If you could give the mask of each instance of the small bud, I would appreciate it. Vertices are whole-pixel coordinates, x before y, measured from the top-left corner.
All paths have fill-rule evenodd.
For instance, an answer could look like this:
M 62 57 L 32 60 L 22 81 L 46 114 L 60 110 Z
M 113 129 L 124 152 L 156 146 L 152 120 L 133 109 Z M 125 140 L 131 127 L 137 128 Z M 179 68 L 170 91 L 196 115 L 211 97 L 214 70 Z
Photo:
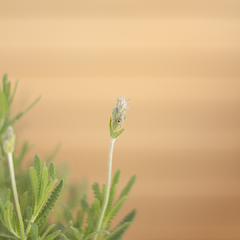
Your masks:
M 115 107 L 113 108 L 112 113 L 112 117 L 110 121 L 110 133 L 111 137 L 115 138 L 119 136 L 123 131 L 123 128 L 121 131 L 117 132 L 117 130 L 121 129 L 126 118 L 126 112 L 129 108 L 127 105 L 127 104 L 129 100 L 125 101 L 125 95 L 122 99 L 118 98 L 117 99 L 117 103 Z
M 12 153 L 14 150 L 15 139 L 15 135 L 13 131 L 13 127 L 11 126 L 9 126 L 6 131 L 5 134 L 2 135 L 2 142 L 3 148 L 6 153 Z

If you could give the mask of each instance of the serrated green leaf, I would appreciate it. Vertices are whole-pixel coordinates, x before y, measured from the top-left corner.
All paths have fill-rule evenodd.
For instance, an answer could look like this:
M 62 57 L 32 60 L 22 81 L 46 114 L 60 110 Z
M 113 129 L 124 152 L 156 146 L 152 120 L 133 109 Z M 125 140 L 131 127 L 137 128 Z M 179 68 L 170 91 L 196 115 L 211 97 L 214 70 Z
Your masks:
M 76 220 L 76 227 L 78 228 L 82 227 L 85 213 L 85 210 L 83 209 L 81 210 L 80 208 L 77 213 Z
M 95 209 L 97 214 L 100 215 L 100 209 L 101 209 L 99 200 L 96 198 L 93 200 L 94 208 Z
M 83 239 L 86 240 L 90 238 L 95 235 L 100 234 L 109 234 L 109 232 L 105 230 L 101 230 L 94 232 L 88 235 Z
M 38 180 L 35 168 L 31 167 L 30 166 L 29 172 L 30 170 L 30 178 L 32 187 L 33 197 L 33 216 L 37 210 L 38 204 Z
M 46 237 L 45 240 L 53 240 L 54 239 L 60 234 L 61 230 L 58 230 L 54 232 Z
M 32 228 L 31 232 L 32 240 L 38 240 L 38 228 L 36 224 L 32 223 L 31 224 Z
M 74 227 L 70 227 L 70 229 L 72 233 L 78 240 L 82 240 L 80 233 L 78 229 Z
M 20 238 L 16 238 L 12 235 L 11 235 L 4 233 L 0 233 L 0 237 L 2 237 L 12 239 L 18 239 Z
M 4 222 L 9 231 L 13 234 L 15 235 L 13 236 L 17 236 L 17 234 L 14 230 L 12 224 L 12 216 L 13 204 L 9 201 L 7 201 L 5 205 L 4 218 Z
M 124 196 L 122 198 L 118 200 L 114 206 L 110 209 L 109 213 L 105 216 L 103 224 L 103 228 L 105 228 L 106 225 L 107 227 L 107 225 L 113 218 L 117 213 L 121 207 L 123 203 L 126 199 L 128 197 Z
M 72 220 L 73 220 L 71 209 L 69 208 L 70 207 L 64 204 L 62 204 L 63 211 L 64 213 L 64 217 L 67 223 Z
M 40 100 L 41 96 L 37 98 L 27 109 L 22 112 L 21 112 L 12 119 L 10 121 L 9 120 L 7 124 L 5 124 L 4 129 L 3 127 L 2 132 L 5 132 L 9 125 L 10 126 L 11 126 L 18 120 L 26 113 Z
M 29 206 L 26 207 L 25 215 L 25 219 L 30 220 L 32 217 L 32 208 Z
M 2 218 L 3 219 L 5 207 L 5 203 L 3 198 L 1 194 L 0 195 L 0 218 Z
M 41 235 L 42 234 L 45 227 L 47 223 L 48 218 L 47 220 L 47 218 L 45 219 L 41 222 L 40 227 L 38 223 L 38 227 L 39 235 Z
M 36 173 L 38 185 L 38 194 L 39 196 L 39 192 L 41 180 L 41 163 L 40 159 L 38 155 L 35 155 L 34 158 L 34 168 Z
M 110 233 L 104 240 L 114 240 L 119 239 L 129 226 L 131 224 L 128 222 L 126 222 L 120 226 Z
M 84 209 L 87 213 L 89 209 L 89 206 L 87 202 L 83 197 L 80 202 L 83 209 Z
M 119 168 L 115 173 L 113 178 L 112 185 L 113 186 L 117 184 L 118 184 L 120 178 L 121 172 L 121 171 Z
M 94 192 L 95 198 L 97 198 L 99 201 L 101 206 L 102 204 L 102 200 L 100 188 L 98 183 L 96 181 L 92 186 L 92 188 Z
M 12 225 L 15 232 L 18 233 L 18 224 L 17 217 L 15 212 L 12 212 Z
M 5 95 L 7 100 L 9 99 L 10 93 L 11 84 L 8 80 L 7 78 L 7 74 L 5 74 L 3 78 L 3 83 L 2 81 L 3 87 L 3 91 Z
M 22 216 L 24 216 L 25 208 L 26 208 L 26 204 L 28 196 L 28 191 L 26 191 L 23 195 L 21 199 L 20 207 Z
M 18 84 L 18 79 L 15 83 L 13 92 L 9 100 L 9 105 L 11 105 L 15 96 Z
M 6 225 L 2 219 L 0 219 L 0 222 L 2 225 L 1 224 L 3 232 L 7 234 L 8 235 L 16 237 L 14 238 L 20 239 L 20 237 L 15 235 L 12 233 L 11 232 Z
M 124 218 L 117 227 L 125 223 L 126 222 L 130 222 L 128 223 L 132 222 L 135 217 L 136 213 L 136 209 L 133 210 L 124 217 Z
M 114 200 L 114 197 L 116 193 L 117 188 L 117 184 L 116 184 L 111 187 L 109 197 L 107 209 L 111 209 L 110 208 Z
M 123 196 L 127 196 L 131 189 L 136 179 L 136 175 L 135 175 L 133 176 L 132 176 L 125 187 L 122 191 L 119 198 L 122 198 Z
M 8 188 L 6 192 L 5 198 L 5 202 L 10 201 L 11 195 L 11 190 Z
M 96 220 L 95 215 L 96 215 L 94 200 L 91 206 L 88 211 L 87 224 L 88 228 L 86 229 L 85 236 L 89 234 L 87 233 L 90 232 L 96 227 L 94 227 L 96 223 Z
M 53 162 L 50 162 L 49 165 L 49 174 L 51 178 L 51 179 L 55 179 L 56 172 L 55 171 L 55 167 Z
M 50 231 L 54 228 L 56 224 L 52 224 L 49 226 L 48 227 L 43 234 L 42 233 L 41 239 L 44 239 Z
M 8 103 L 5 95 L 0 89 L 0 131 L 3 127 L 5 122 L 5 120 L 8 114 Z M 3 130 L 2 132 L 4 132 Z
M 41 219 L 42 220 L 48 217 L 52 211 L 55 204 L 59 197 L 63 187 L 63 180 L 60 181 L 60 182 L 52 192 L 51 195 L 48 200 L 41 212 L 37 218 L 36 222 L 39 223 Z
M 60 233 L 58 237 L 60 238 L 58 239 L 60 239 L 63 240 L 61 239 L 69 240 L 69 239 L 65 234 L 61 233 Z
M 106 184 L 103 184 L 102 187 L 102 192 L 101 196 L 102 194 L 101 201 L 103 203 L 105 195 L 106 188 Z
M 48 170 L 46 166 L 46 165 L 45 161 L 42 165 L 42 169 L 41 180 L 39 199 L 40 199 L 39 201 L 41 202 L 47 188 L 48 180 Z

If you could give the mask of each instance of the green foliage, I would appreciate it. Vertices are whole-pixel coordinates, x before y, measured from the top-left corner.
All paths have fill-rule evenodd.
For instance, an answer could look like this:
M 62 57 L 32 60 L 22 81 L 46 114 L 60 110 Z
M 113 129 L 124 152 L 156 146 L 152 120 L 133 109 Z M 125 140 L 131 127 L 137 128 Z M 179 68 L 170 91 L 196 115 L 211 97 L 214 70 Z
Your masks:
M 112 227 L 111 222 L 119 211 L 126 199 L 132 187 L 136 177 L 134 175 L 121 192 L 118 198 L 116 198 L 121 170 L 117 170 L 113 178 L 110 190 L 108 203 L 101 230 L 96 231 L 107 186 L 103 184 L 101 189 L 99 184 L 95 182 L 92 186 L 94 197 L 92 203 L 88 203 L 86 193 L 86 183 L 82 183 L 80 188 L 78 184 L 68 184 L 65 193 L 67 198 L 62 198 L 61 201 L 66 201 L 51 220 L 57 219 L 55 223 L 49 224 L 48 218 L 54 209 L 55 205 L 63 190 L 63 179 L 58 183 L 57 178 L 67 177 L 66 170 L 68 166 L 63 166 L 62 171 L 56 178 L 56 171 L 53 160 L 60 147 L 60 143 L 50 156 L 42 164 L 38 155 L 35 155 L 33 165 L 29 167 L 29 172 L 24 168 L 22 163 L 26 158 L 29 151 L 32 147 L 28 142 L 24 142 L 20 150 L 19 154 L 13 154 L 13 160 L 17 185 L 18 195 L 20 199 L 20 216 L 23 220 L 23 227 L 24 235 L 20 230 L 20 220 L 14 209 L 12 199 L 13 201 L 11 181 L 8 171 L 8 166 L 5 155 L 3 154 L 1 142 L 2 134 L 6 131 L 7 127 L 14 124 L 38 102 L 41 97 L 37 98 L 32 104 L 24 110 L 18 113 L 15 117 L 11 117 L 10 113 L 12 104 L 17 90 L 18 82 L 17 80 L 11 93 L 11 84 L 6 75 L 4 75 L 0 92 L 0 240 L 9 240 L 13 239 L 28 240 L 84 240 L 96 238 L 99 240 L 119 240 L 132 222 L 136 214 L 136 210 L 131 211 L 117 226 Z M 112 133 L 115 139 L 122 133 L 123 129 L 119 131 Z M 77 212 L 76 217 L 72 216 L 75 211 Z M 66 226 L 61 223 L 65 222 Z
M 122 191 L 120 195 L 120 198 L 124 196 L 127 196 L 129 193 L 136 179 L 136 175 L 132 176 L 131 178 L 125 187 Z
M 102 204 L 102 197 L 101 192 L 99 186 L 99 185 L 96 181 L 92 186 L 92 188 L 94 192 L 95 198 L 97 198 L 99 201 L 101 206 Z
M 28 191 L 27 191 L 23 194 L 20 205 L 22 216 L 23 216 L 25 211 L 27 199 L 28 197 Z

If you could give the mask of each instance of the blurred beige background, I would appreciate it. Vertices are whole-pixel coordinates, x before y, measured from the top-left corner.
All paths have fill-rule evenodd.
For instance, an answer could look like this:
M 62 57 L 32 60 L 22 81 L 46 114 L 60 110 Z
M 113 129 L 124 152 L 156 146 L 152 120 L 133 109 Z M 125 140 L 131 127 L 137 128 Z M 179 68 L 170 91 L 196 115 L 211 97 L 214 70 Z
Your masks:
M 106 177 L 107 159 L 109 141 L 108 122 L 117 97 L 125 95 L 131 99 L 124 134 L 116 141 L 113 168 L 122 170 L 121 187 L 135 173 L 138 177 L 132 193 L 121 212 L 121 217 L 134 207 L 138 209 L 137 218 L 124 239 L 136 240 L 240 240 L 240 64 L 240 1 L 218 0 L 187 1 L 177 0 L 165 1 L 159 0 L 79 1 L 8 1 L 0 0 L 0 74 L 8 73 L 10 80 L 20 79 L 14 107 L 16 113 L 42 93 L 42 100 L 15 126 L 19 143 L 27 139 L 36 146 L 28 158 L 31 160 L 36 152 L 43 157 L 49 154 L 59 142 L 63 143 L 56 160 L 58 165 L 68 162 L 72 167 L 72 181 L 87 177 L 90 183 L 97 181 L 103 183 Z

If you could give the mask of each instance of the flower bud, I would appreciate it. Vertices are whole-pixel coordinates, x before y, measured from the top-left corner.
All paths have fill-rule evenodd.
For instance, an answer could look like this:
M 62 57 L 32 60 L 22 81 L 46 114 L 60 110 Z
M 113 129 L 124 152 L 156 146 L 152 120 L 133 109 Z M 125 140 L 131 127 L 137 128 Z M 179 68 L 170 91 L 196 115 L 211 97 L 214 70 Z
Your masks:
M 112 117 L 110 121 L 110 133 L 111 137 L 115 138 L 119 136 L 123 131 L 123 128 L 121 132 L 120 131 L 117 133 L 118 130 L 121 129 L 126 118 L 126 111 L 130 108 L 127 106 L 128 100 L 126 102 L 125 97 L 124 95 L 123 98 L 117 98 L 117 103 L 115 107 L 113 108 L 112 113 Z
M 13 127 L 11 126 L 9 126 L 6 131 L 5 134 L 2 135 L 2 142 L 3 148 L 6 153 L 12 153 L 14 150 L 15 139 L 15 135 L 13 131 Z

